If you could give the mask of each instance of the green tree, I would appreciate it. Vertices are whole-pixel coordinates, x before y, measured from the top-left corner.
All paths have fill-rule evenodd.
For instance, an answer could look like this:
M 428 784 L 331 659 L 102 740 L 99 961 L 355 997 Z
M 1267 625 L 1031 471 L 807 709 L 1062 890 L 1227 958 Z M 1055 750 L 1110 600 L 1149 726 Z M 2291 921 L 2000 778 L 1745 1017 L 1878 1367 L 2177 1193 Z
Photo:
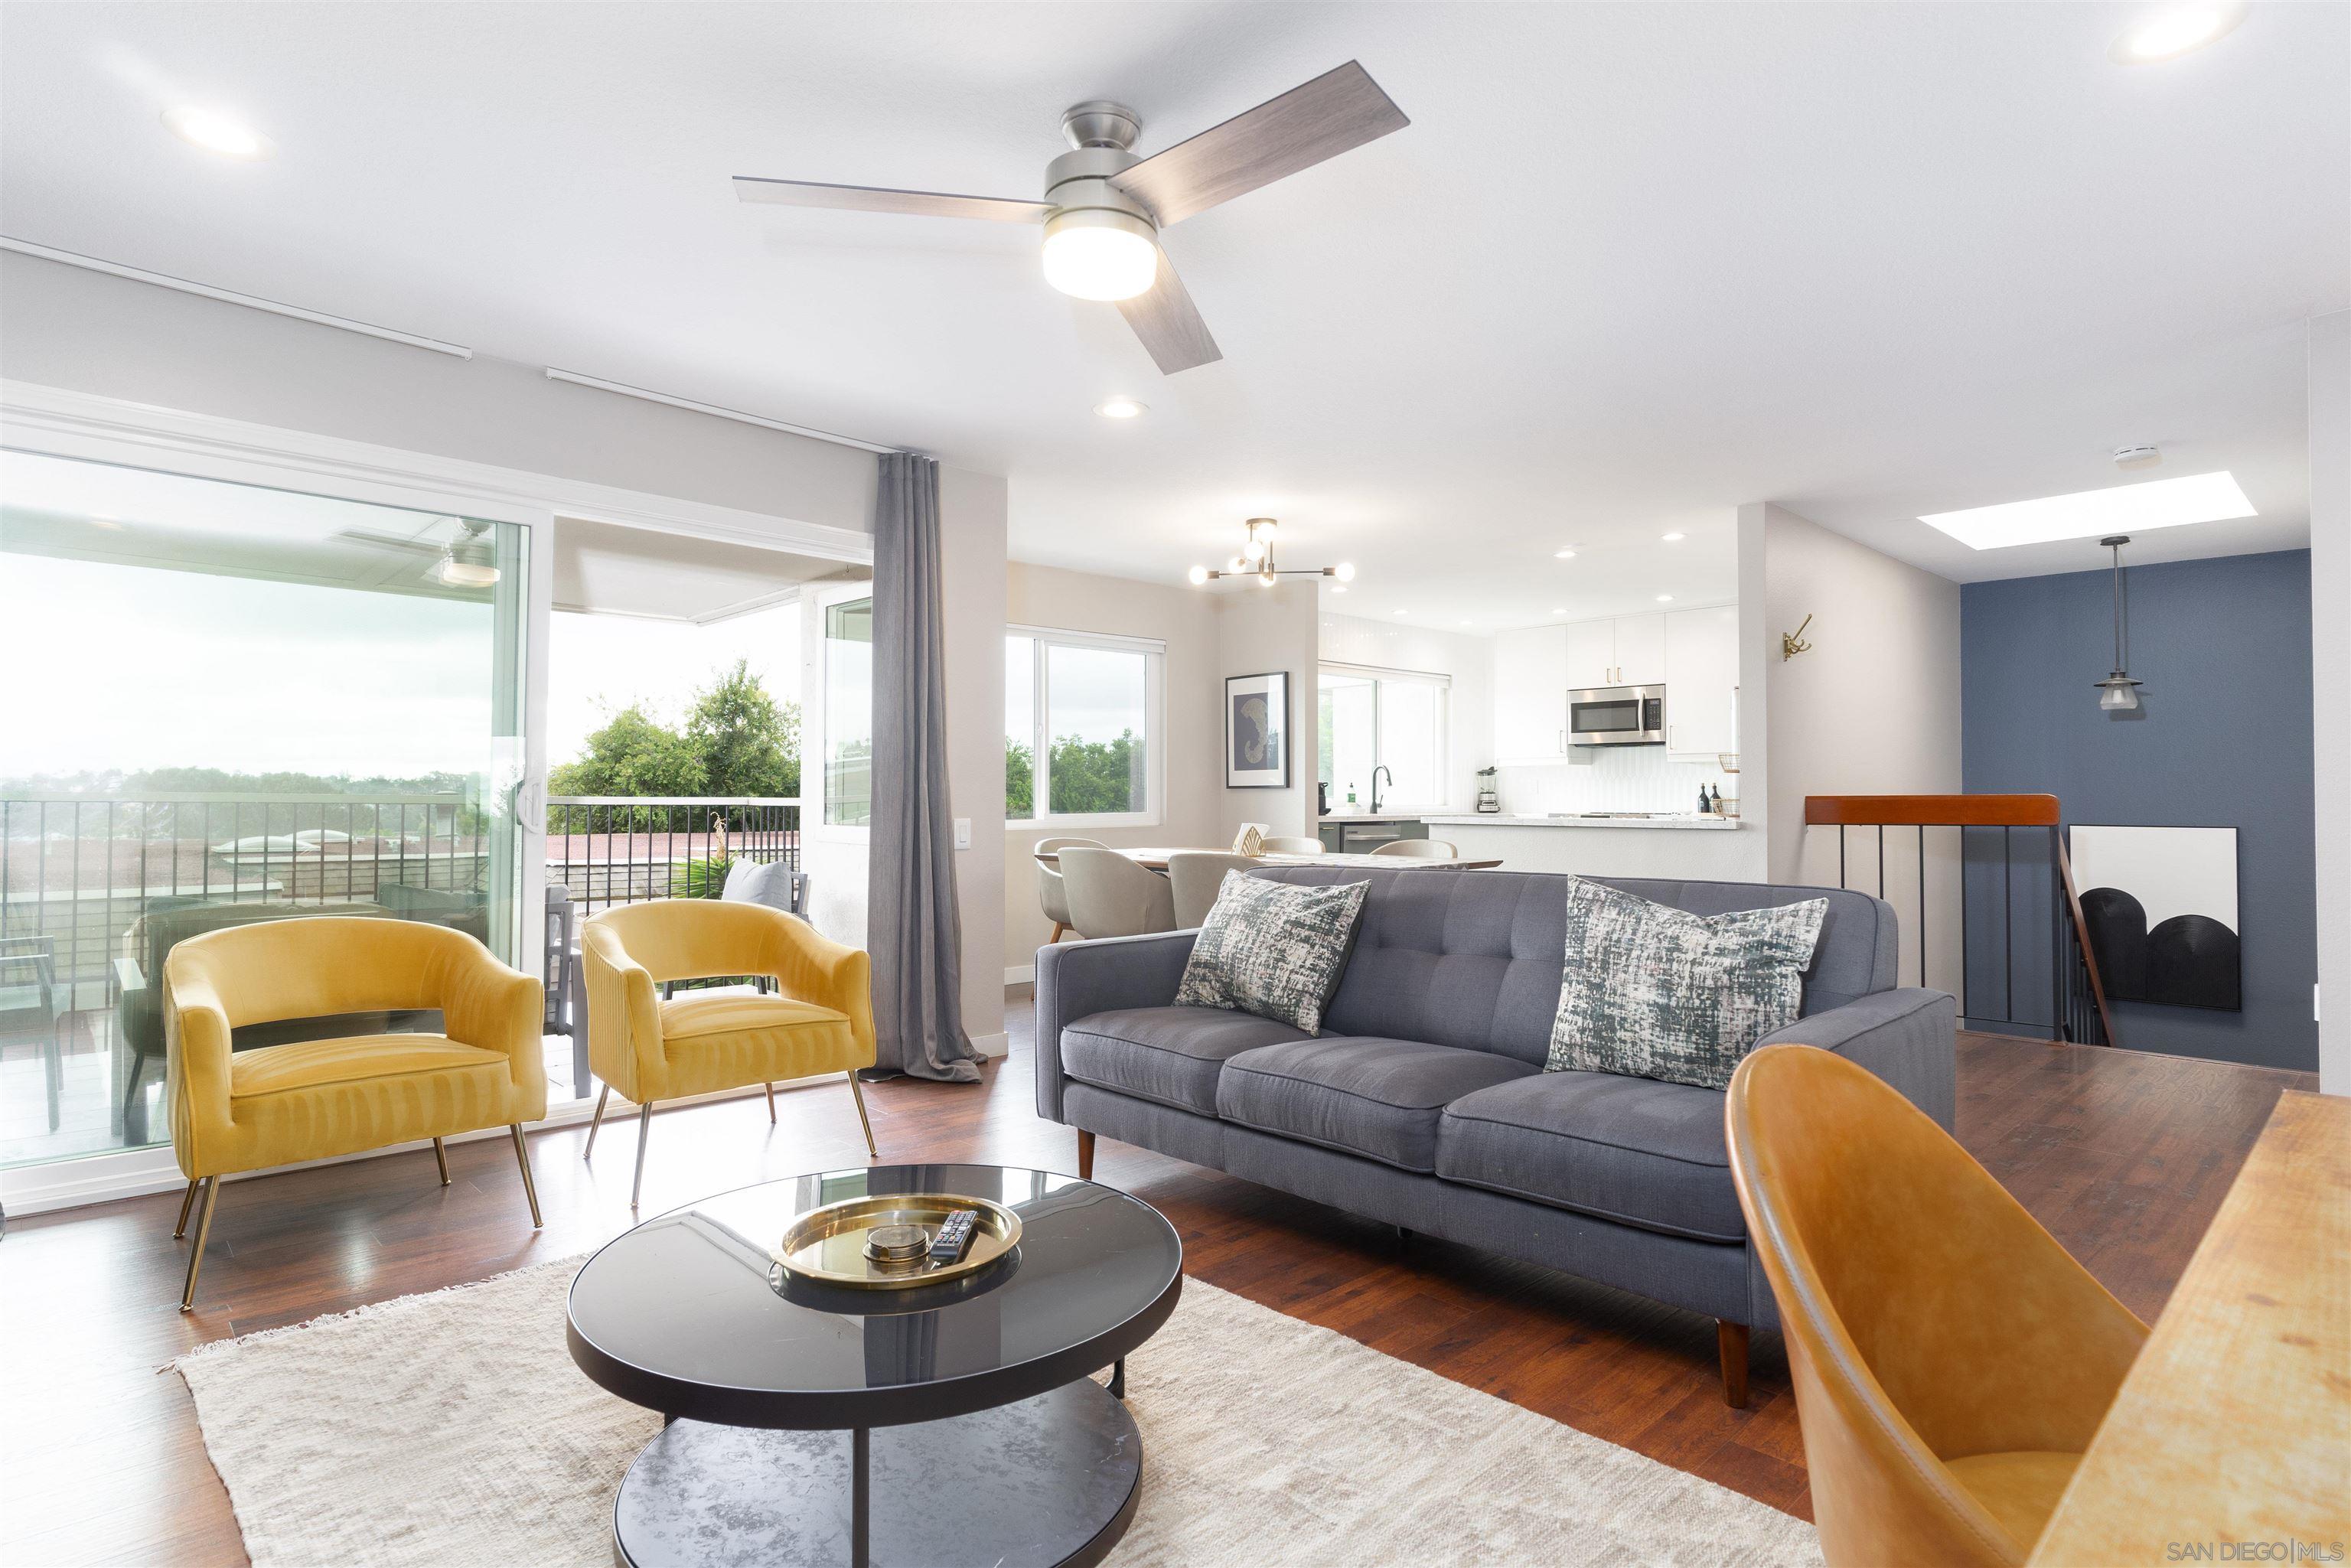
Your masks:
M 1008 820 L 1025 821 L 1033 819 L 1034 804 L 1033 758 L 1030 747 L 1007 737 L 1005 751 L 1006 769 L 1006 813 Z
M 726 796 L 789 797 L 799 794 L 800 714 L 797 704 L 778 702 L 748 671 L 747 660 L 740 659 L 697 695 L 684 727 L 684 742 L 704 765 L 706 793 Z
M 587 739 L 585 756 L 549 770 L 549 793 L 576 796 L 631 796 L 699 795 L 708 793 L 706 764 L 689 739 L 658 723 L 635 704 L 617 712 Z

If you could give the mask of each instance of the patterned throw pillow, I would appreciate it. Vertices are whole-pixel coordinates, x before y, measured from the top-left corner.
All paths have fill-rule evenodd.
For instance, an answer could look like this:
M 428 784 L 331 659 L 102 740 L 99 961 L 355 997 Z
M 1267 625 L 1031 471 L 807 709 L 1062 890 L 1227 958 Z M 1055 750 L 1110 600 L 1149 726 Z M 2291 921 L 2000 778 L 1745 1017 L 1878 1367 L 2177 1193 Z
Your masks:
M 1196 941 L 1174 1001 L 1180 1006 L 1201 1006 L 1244 1011 L 1290 1024 L 1311 1034 L 1319 1030 L 1322 1012 L 1343 968 L 1369 883 L 1307 887 L 1257 878 L 1239 871 L 1228 871 Z
M 1825 899 L 1710 916 L 1696 915 L 1596 883 L 1578 878 L 1568 893 L 1564 973 L 1545 1069 L 1593 1071 L 1723 1089 L 1757 1039 L 1798 1019 L 1802 995 L 1802 972 L 1811 964 L 1828 905 Z

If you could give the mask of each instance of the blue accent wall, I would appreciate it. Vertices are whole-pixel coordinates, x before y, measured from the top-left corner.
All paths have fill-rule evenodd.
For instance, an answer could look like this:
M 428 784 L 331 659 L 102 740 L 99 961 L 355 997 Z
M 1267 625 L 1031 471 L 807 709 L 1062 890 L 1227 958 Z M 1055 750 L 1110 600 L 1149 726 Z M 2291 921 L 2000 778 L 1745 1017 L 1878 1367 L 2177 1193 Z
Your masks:
M 2243 1011 L 2234 1013 L 2130 1003 L 2115 1004 L 2118 1042 L 2132 1049 L 2304 1070 L 2316 1068 L 2313 735 L 2310 554 L 2294 551 L 2131 567 L 2126 549 L 2132 674 L 2146 683 L 2141 711 L 2126 716 L 2101 713 L 2092 686 L 2112 665 L 2112 577 L 2108 570 L 1967 584 L 1962 589 L 1962 787 L 1969 792 L 2048 792 L 2059 797 L 2065 823 L 2238 827 Z M 1997 1016 L 2001 999 L 1998 836 L 1977 831 L 1970 837 L 1970 1016 Z M 2029 940 L 2022 924 L 2016 935 L 2015 1018 L 2047 1019 L 2051 1011 L 2048 940 Z M 2014 836 L 2019 875 L 2015 908 L 2021 923 L 2046 920 L 2046 851 L 2022 829 Z M 2328 781 L 2338 810 L 2348 780 Z

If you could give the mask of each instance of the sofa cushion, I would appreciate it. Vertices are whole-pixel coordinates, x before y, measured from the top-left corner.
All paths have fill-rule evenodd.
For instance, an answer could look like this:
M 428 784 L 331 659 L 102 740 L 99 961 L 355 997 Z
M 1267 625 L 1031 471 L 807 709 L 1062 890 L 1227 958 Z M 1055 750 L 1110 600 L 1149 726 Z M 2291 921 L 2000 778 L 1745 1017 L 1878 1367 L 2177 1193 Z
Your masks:
M 1195 942 L 1176 996 L 1177 1004 L 1234 1009 L 1277 1019 L 1313 1034 L 1346 959 L 1366 891 L 1361 884 L 1324 888 L 1301 888 L 1258 880 L 1238 872 L 1228 872 Z
M 1782 906 L 1700 916 L 1592 881 L 1576 879 L 1567 894 L 1563 974 L 1547 1064 L 1551 1070 L 1585 1070 L 1637 1076 L 1714 1089 L 1726 1089 L 1740 1061 L 1764 1036 L 1797 1019 L 1802 999 L 1802 973 L 1811 963 L 1827 904 L 1823 898 Z
M 1371 886 L 1349 962 L 1322 1021 L 1334 1034 L 1377 1034 L 1499 1051 L 1540 1065 L 1546 1058 L 1561 987 L 1569 876 L 1546 873 L 1297 865 L 1259 869 L 1253 877 L 1311 886 L 1364 881 Z M 1702 916 L 1823 897 L 1829 904 L 1813 965 L 1804 974 L 1802 1013 L 1809 1017 L 1895 985 L 1895 919 L 1891 906 L 1863 893 L 1777 884 L 1600 878 L 1601 882 Z
M 1302 1031 L 1278 1021 L 1218 1009 L 1168 1006 L 1097 1012 L 1064 1028 L 1061 1046 L 1062 1069 L 1068 1077 L 1101 1088 L 1210 1116 L 1216 1115 L 1218 1076 L 1226 1061 L 1238 1053 L 1278 1043 L 1309 1039 Z
M 1446 1108 L 1438 1129 L 1436 1171 L 1439 1177 L 1702 1241 L 1740 1242 L 1747 1233 L 1728 1166 L 1722 1092 L 1688 1085 L 1603 1073 L 1569 1071 L 1540 1073 L 1467 1094 Z
M 1265 1046 L 1235 1056 L 1226 1063 L 1217 1090 L 1216 1111 L 1228 1121 L 1365 1156 L 1410 1171 L 1429 1172 L 1436 1167 L 1438 1114 L 1447 1104 L 1468 1093 L 1536 1072 L 1531 1065 L 1499 1054 L 1382 1037 L 1332 1037 Z

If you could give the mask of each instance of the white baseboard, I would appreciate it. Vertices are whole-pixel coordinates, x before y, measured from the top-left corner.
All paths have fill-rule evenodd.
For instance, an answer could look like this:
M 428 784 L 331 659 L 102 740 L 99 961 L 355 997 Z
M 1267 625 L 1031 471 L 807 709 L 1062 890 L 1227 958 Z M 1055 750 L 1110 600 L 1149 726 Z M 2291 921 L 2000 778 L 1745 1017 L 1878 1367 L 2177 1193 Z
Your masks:
M 1036 967 L 1033 963 L 1029 965 L 1008 967 L 1005 971 L 1005 984 L 1008 986 L 1034 983 Z
M 1008 1053 L 1008 1033 L 1004 1030 L 989 1034 L 971 1036 L 971 1041 L 975 1049 L 982 1057 L 990 1058 L 1003 1057 Z

